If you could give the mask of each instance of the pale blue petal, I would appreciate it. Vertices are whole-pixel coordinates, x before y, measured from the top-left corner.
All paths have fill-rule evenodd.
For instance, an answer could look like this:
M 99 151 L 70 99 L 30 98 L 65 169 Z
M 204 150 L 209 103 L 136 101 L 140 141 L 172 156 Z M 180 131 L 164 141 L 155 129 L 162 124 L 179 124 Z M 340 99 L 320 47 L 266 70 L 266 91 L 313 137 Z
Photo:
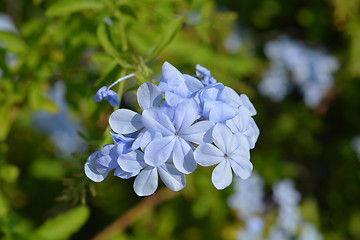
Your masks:
M 185 101 L 184 101 L 176 107 L 174 117 L 174 122 L 175 128 L 177 132 L 181 132 L 182 130 L 187 128 L 192 124 L 193 124 L 198 117 L 199 113 L 199 109 L 197 104 L 194 99 L 190 99 Z
M 211 134 L 212 133 L 204 135 L 209 131 L 211 131 L 211 129 L 214 125 L 214 123 L 209 121 L 201 121 L 191 125 L 191 126 L 180 131 L 180 136 L 187 141 L 199 144 L 203 142 L 212 142 L 212 139 Z
M 113 165 L 115 164 L 111 164 L 112 160 L 112 159 L 108 154 L 107 156 L 103 156 L 96 159 L 96 169 L 100 174 L 104 174 L 104 173 L 108 172 L 113 169 L 117 167 Z
M 203 143 L 198 146 L 194 152 L 194 157 L 197 163 L 202 166 L 211 166 L 216 164 L 224 160 L 224 152 L 223 152 L 219 149 L 213 145 L 208 143 Z
M 116 168 L 117 166 L 116 160 L 117 156 L 117 154 L 113 144 L 109 144 L 104 146 L 98 151 L 97 158 L 93 160 L 97 163 L 95 165 L 98 172 L 98 173 L 103 174 L 107 173 L 111 170 Z
M 231 155 L 230 162 L 232 168 L 235 174 L 243 179 L 248 179 L 246 178 L 250 177 L 253 167 L 253 166 L 248 157 L 247 156 L 239 155 Z
M 145 150 L 144 155 L 144 159 L 147 164 L 151 166 L 159 166 L 165 163 L 169 158 L 174 148 L 175 141 L 175 137 L 173 136 L 166 136 L 168 137 L 164 137 L 157 139 L 156 139 L 150 143 L 148 145 Z
M 240 131 L 239 133 L 233 134 L 233 135 L 230 139 L 230 141 L 227 141 L 227 152 L 228 154 L 237 153 L 246 153 L 250 151 L 250 146 L 248 138 L 242 133 Z
M 158 175 L 157 170 L 155 167 L 151 167 L 149 166 L 144 169 L 139 173 L 134 182 L 133 188 L 137 195 L 142 196 L 147 196 L 153 194 L 156 190 L 158 186 Z
M 188 88 L 191 93 L 194 93 L 198 91 L 203 88 L 204 88 L 204 85 L 196 78 L 186 74 L 183 74 L 184 79 L 185 77 L 185 82 Z
M 174 116 L 175 108 L 174 106 L 170 106 L 165 100 L 161 105 L 160 109 L 165 113 L 163 114 L 166 114 L 171 121 L 172 123 L 173 121 Z
M 196 169 L 197 165 L 196 161 L 195 161 L 192 148 L 189 145 L 186 141 L 180 138 L 177 138 L 173 150 L 172 159 L 175 166 L 179 171 L 183 173 L 188 174 L 192 172 Z
M 128 179 L 132 177 L 137 175 L 139 172 L 140 171 L 134 172 L 127 172 L 122 169 L 119 167 L 115 169 L 114 176 L 120 177 L 120 178 L 124 179 Z
M 149 143 L 156 139 L 158 139 L 162 137 L 161 133 L 159 132 L 150 132 L 150 131 L 145 134 L 144 135 L 144 136 L 141 141 L 141 145 L 140 146 L 143 151 L 144 151 L 146 147 L 147 147 Z
M 184 81 L 183 83 L 177 86 L 174 86 L 171 90 L 176 94 L 184 98 L 188 98 L 190 95 L 191 94 L 190 91 Z
M 166 163 L 157 168 L 161 179 L 168 188 L 174 191 L 178 191 L 184 188 L 186 184 L 186 179 L 185 174 L 182 173 L 177 170 L 174 165 Z
M 155 108 L 150 108 L 143 111 L 142 117 L 142 121 L 146 128 L 151 131 L 155 131 L 160 132 L 163 136 L 172 135 L 176 132 L 173 125 L 168 116 L 161 110 L 162 109 L 157 107 Z
M 233 118 L 226 121 L 226 124 L 230 129 L 233 133 L 241 132 L 245 132 L 249 126 L 250 121 L 251 117 L 250 112 L 248 109 L 243 106 L 240 106 L 238 110 L 238 114 Z
M 253 118 L 252 119 L 251 117 L 249 126 L 248 128 L 244 133 L 248 138 L 250 144 L 250 148 L 253 149 L 255 147 L 255 143 L 256 143 L 259 136 L 260 131 Z
M 137 137 L 132 145 L 132 150 L 137 150 L 135 149 L 141 148 L 143 151 L 146 147 L 152 140 L 162 137 L 162 134 L 158 132 L 150 132 L 149 130 L 145 129 L 144 129 Z
M 146 163 L 144 161 L 144 156 L 142 152 L 138 150 L 134 150 L 136 151 L 131 151 L 127 153 L 123 154 L 120 155 L 117 160 L 118 165 L 125 171 L 128 172 L 139 172 L 142 168 L 146 167 Z
M 223 122 L 236 116 L 237 112 L 237 110 L 229 105 L 219 101 L 208 101 L 204 103 L 203 112 L 205 118 L 216 123 L 218 123 Z
M 112 139 L 113 139 L 114 143 L 114 144 L 118 144 L 122 143 L 131 145 L 133 143 L 134 139 L 135 138 L 131 137 L 125 136 L 121 134 L 117 134 L 111 131 L 110 131 Z
M 131 150 L 135 150 L 140 148 L 141 141 L 145 133 L 149 131 L 148 130 L 144 128 L 141 132 L 140 130 L 140 132 L 135 139 L 131 147 Z
M 229 87 L 225 86 L 224 90 L 221 93 L 219 97 L 219 100 L 235 108 L 239 108 L 238 107 L 243 104 L 242 103 L 240 96 L 236 93 L 236 91 Z
M 246 108 L 248 108 L 251 114 L 251 116 L 253 116 L 257 114 L 255 107 L 253 105 L 247 96 L 248 95 L 242 94 L 241 93 L 240 97 L 243 104 Z
M 220 163 L 220 164 L 216 166 L 212 173 L 212 181 L 215 187 L 219 190 L 221 190 L 227 187 L 231 184 L 232 180 L 232 173 L 230 163 L 228 160 L 225 160 Z
M 229 143 L 231 140 L 233 136 L 232 132 L 230 130 L 226 125 L 222 124 L 216 124 L 212 132 L 213 139 L 215 144 L 222 152 L 227 153 L 228 153 L 227 145 L 229 145 Z
M 168 91 L 166 91 L 165 94 L 165 98 L 166 102 L 170 105 L 169 106 L 175 107 L 176 106 L 183 101 L 187 99 L 188 98 L 185 98 L 175 93 Z
M 104 97 L 104 92 L 108 89 L 106 88 L 108 87 L 104 86 L 100 88 L 92 99 L 93 99 L 94 102 L 98 102 L 102 101 Z
M 118 109 L 111 114 L 109 120 L 110 127 L 117 133 L 124 134 L 126 134 L 134 132 L 143 128 L 142 118 L 141 115 L 133 111 L 126 109 Z
M 169 83 L 167 84 L 176 85 L 174 86 L 179 85 L 185 81 L 185 80 L 180 71 L 175 68 L 174 66 L 167 62 L 164 62 L 163 66 L 162 67 L 162 81 Z
M 107 90 L 107 95 L 105 99 L 109 101 L 109 102 L 112 107 L 116 107 L 120 105 L 120 101 L 118 95 L 118 94 L 111 90 Z
M 99 152 L 96 152 L 94 153 L 88 157 L 87 161 L 85 164 L 84 168 L 86 176 L 90 179 L 95 182 L 100 182 L 104 180 L 108 173 L 108 172 L 101 174 L 96 170 L 96 163 L 97 153 Z
M 162 99 L 161 91 L 157 86 L 152 83 L 148 82 L 146 82 L 140 86 L 137 91 L 137 100 L 142 110 L 153 107 L 159 107 Z
M 219 100 L 219 98 L 221 94 L 224 89 L 225 88 L 223 84 L 219 83 L 216 84 L 207 86 L 197 93 L 199 93 L 200 102 L 214 101 Z

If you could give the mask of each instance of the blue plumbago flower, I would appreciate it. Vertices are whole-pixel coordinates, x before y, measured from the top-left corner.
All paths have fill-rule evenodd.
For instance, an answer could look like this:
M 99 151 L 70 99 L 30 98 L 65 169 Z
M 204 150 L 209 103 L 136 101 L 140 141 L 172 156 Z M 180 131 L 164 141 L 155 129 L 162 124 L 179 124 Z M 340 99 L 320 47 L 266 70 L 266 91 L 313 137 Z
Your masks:
M 94 102 L 99 102 L 103 100 L 107 100 L 111 105 L 112 107 L 116 107 L 120 105 L 120 101 L 118 97 L 117 93 L 109 89 L 119 82 L 134 76 L 136 74 L 132 73 L 119 79 L 112 84 L 108 87 L 104 86 L 99 89 L 93 98 L 92 98 Z
M 214 144 L 204 143 L 200 144 L 194 152 L 197 163 L 203 166 L 211 166 L 217 164 L 219 165 L 213 170 L 212 177 L 212 182 L 217 189 L 223 189 L 230 185 L 232 181 L 232 169 L 235 174 L 243 179 L 247 179 L 251 174 L 253 167 L 252 163 L 250 161 L 250 152 L 249 154 L 250 147 L 247 139 L 241 132 L 233 134 L 227 126 L 222 124 L 217 124 L 214 128 L 212 134 Z
M 276 102 L 282 101 L 289 92 L 293 86 L 299 89 L 303 96 L 305 104 L 311 108 L 317 107 L 326 95 L 329 89 L 333 87 L 334 82 L 332 74 L 340 67 L 336 58 L 316 49 L 312 49 L 299 42 L 291 40 L 283 36 L 276 40 L 266 44 L 265 49 L 265 53 L 271 61 L 270 68 L 264 72 L 262 80 L 259 85 L 259 91 L 265 96 L 267 96 Z M 290 80 L 287 73 L 291 73 L 292 78 Z
M 301 229 L 300 236 L 299 234 L 298 240 L 322 240 L 324 239 L 322 235 L 319 232 L 315 225 L 311 223 L 307 222 L 305 223 L 304 223 Z
M 220 163 L 214 170 L 212 179 L 215 186 L 219 189 L 223 189 L 232 182 L 232 168 L 236 175 L 244 179 L 250 176 L 252 169 L 249 152 L 254 146 L 260 131 L 251 117 L 257 113 L 254 107 L 246 95 L 239 95 L 232 89 L 216 82 L 210 75 L 210 71 L 198 65 L 197 70 L 203 80 L 182 73 L 169 63 L 165 62 L 162 67 L 162 76 L 158 86 L 149 82 L 144 83 L 137 89 L 137 99 L 142 112 L 138 113 L 128 109 L 118 109 L 111 114 L 109 120 L 114 144 L 105 146 L 90 156 L 85 166 L 85 171 L 88 177 L 94 181 L 102 181 L 111 170 L 115 169 L 114 175 L 125 179 L 135 176 L 134 189 L 139 196 L 147 196 L 155 192 L 158 186 L 158 175 L 170 190 L 178 191 L 185 187 L 185 174 L 191 174 L 196 168 L 198 163 L 204 167 Z M 103 88 L 103 92 L 109 93 L 109 88 Z

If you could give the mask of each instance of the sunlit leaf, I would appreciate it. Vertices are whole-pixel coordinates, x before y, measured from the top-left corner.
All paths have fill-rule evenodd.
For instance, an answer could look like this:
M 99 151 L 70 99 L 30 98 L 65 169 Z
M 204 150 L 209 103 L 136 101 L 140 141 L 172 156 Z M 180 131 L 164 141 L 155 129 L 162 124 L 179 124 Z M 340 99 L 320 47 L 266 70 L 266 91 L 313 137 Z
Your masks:
M 4 44 L 5 47 L 8 51 L 16 53 L 23 53 L 25 50 L 26 52 L 27 47 L 26 43 L 16 34 L 12 32 L 0 31 L 0 44 Z
M 32 239 L 51 240 L 60 240 L 67 239 L 73 234 L 79 230 L 86 222 L 89 216 L 89 210 L 87 206 L 79 206 L 74 208 L 51 219 L 46 220 L 45 223 L 35 230 L 34 235 L 33 233 Z
M 181 18 L 173 21 L 169 24 L 167 32 L 165 33 L 159 41 L 151 52 L 146 59 L 146 61 L 149 61 L 153 59 L 158 56 L 161 51 L 169 44 L 170 44 L 178 32 L 181 28 L 183 23 L 183 19 Z
M 75 0 L 77 1 L 69 0 L 60 0 L 55 3 L 48 8 L 46 12 L 47 15 L 52 17 L 55 16 L 59 16 L 76 12 L 84 10 L 93 9 L 101 9 L 102 5 L 101 1 L 95 0 Z
M 100 42 L 105 51 L 111 55 L 118 63 L 120 65 L 125 68 L 131 68 L 131 65 L 124 59 L 122 59 L 120 54 L 119 54 L 117 49 L 115 48 L 110 39 L 111 39 L 108 32 L 106 23 L 102 23 L 98 26 L 97 31 L 97 35 Z

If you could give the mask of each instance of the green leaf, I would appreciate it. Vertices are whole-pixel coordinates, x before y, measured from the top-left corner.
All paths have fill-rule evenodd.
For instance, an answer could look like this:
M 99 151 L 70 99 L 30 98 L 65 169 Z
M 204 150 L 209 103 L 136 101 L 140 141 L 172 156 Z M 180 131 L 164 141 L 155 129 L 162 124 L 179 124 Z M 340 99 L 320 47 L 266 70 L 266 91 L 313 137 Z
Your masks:
M 118 64 L 125 68 L 130 68 L 132 67 L 126 60 L 122 59 L 120 54 L 119 54 L 117 50 L 112 43 L 110 39 L 111 39 L 108 32 L 106 23 L 102 23 L 98 26 L 97 31 L 97 35 L 100 42 L 105 51 L 111 55 L 115 60 Z
M 121 69 L 122 69 L 115 61 L 114 63 L 108 66 L 108 67 L 101 76 L 95 83 L 92 90 L 95 91 L 96 89 L 96 91 L 102 86 L 107 86 L 109 85 L 116 80 L 117 80 L 118 74 L 119 74 Z M 95 92 L 94 93 L 95 95 Z
M 35 231 L 31 239 L 46 240 L 60 240 L 67 239 L 73 234 L 77 232 L 86 222 L 89 216 L 89 210 L 87 206 L 79 206 L 74 208 L 51 219 L 46 220 L 44 224 L 37 229 Z
M 11 32 L 1 31 L 0 32 L 0 43 L 6 44 L 5 45 L 5 47 L 8 51 L 16 53 L 23 53 L 27 48 L 27 46 L 23 40 L 16 34 Z
M 75 0 L 77 1 L 71 0 L 60 0 L 55 3 L 49 7 L 46 11 L 47 16 L 53 17 L 56 16 L 65 15 L 84 10 L 93 9 L 101 9 L 103 5 L 100 1 L 96 0 Z
M 147 62 L 150 61 L 159 55 L 159 54 L 167 45 L 171 43 L 172 39 L 173 40 L 177 33 L 181 28 L 183 23 L 183 19 L 181 18 L 173 21 L 169 24 L 167 32 L 165 33 L 148 56 L 145 61 Z
M 8 164 L 4 164 L 6 165 L 2 165 L 0 171 L 0 179 L 1 179 L 9 183 L 15 183 L 18 178 L 19 174 L 19 170 L 17 166 Z
M 37 179 L 50 180 L 58 181 L 59 179 L 60 178 L 64 176 L 65 169 L 63 167 L 63 162 L 56 159 L 51 159 L 41 157 L 34 160 L 30 163 L 29 170 L 31 176 Z
M 7 216 L 7 214 L 9 210 L 9 204 L 6 198 L 5 199 L 5 195 L 4 197 L 0 191 L 0 219 Z

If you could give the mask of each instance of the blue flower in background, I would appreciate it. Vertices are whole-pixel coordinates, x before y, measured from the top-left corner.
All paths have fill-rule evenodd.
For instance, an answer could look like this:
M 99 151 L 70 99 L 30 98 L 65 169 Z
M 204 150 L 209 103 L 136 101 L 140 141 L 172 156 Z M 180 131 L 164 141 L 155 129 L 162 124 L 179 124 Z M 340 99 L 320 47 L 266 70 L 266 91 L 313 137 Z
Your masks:
M 82 130 L 81 126 L 72 119 L 69 115 L 68 111 L 68 107 L 65 99 L 66 87 L 65 83 L 62 81 L 57 81 L 49 92 L 49 98 L 56 104 L 58 108 L 58 112 L 54 114 L 43 112 L 36 113 L 34 116 L 34 121 L 36 129 L 48 135 L 51 141 L 55 147 L 55 153 L 62 157 L 69 157 L 72 153 L 84 150 L 86 146 L 86 142 L 78 135 L 77 131 Z
M 250 161 L 250 152 L 249 154 L 250 147 L 247 138 L 241 133 L 233 134 L 227 126 L 222 124 L 217 124 L 214 128 L 212 134 L 214 144 L 204 143 L 200 144 L 194 152 L 197 163 L 203 166 L 211 166 L 217 164 L 219 165 L 213 170 L 212 177 L 212 182 L 217 189 L 223 189 L 230 185 L 232 181 L 232 169 L 235 174 L 243 179 L 247 179 L 251 174 L 253 167 Z
M 273 200 L 279 206 L 274 210 L 274 203 L 267 204 L 265 201 L 264 180 L 256 173 L 246 180 L 238 179 L 235 182 L 234 193 L 228 198 L 228 205 L 233 209 L 237 211 L 238 218 L 244 222 L 244 227 L 239 228 L 237 231 L 236 239 L 241 240 L 261 240 L 265 239 L 270 240 L 290 240 L 294 239 L 301 240 L 323 240 L 322 236 L 317 229 L 315 225 L 303 219 L 299 208 L 300 198 L 300 193 L 294 188 L 294 182 L 290 179 L 285 179 L 274 183 L 272 187 L 273 193 Z M 275 223 L 269 226 L 265 226 L 272 223 L 268 220 L 275 217 L 276 219 Z M 265 229 L 270 229 L 267 231 L 262 231 Z
M 303 95 L 304 101 L 307 106 L 311 108 L 316 108 L 325 97 L 329 89 L 333 87 L 334 82 L 332 74 L 338 69 L 338 62 L 335 57 L 325 54 L 323 51 L 309 48 L 300 42 L 294 41 L 286 37 L 279 37 L 277 40 L 267 43 L 265 47 L 265 54 L 271 61 L 270 67 L 263 74 L 263 78 L 259 85 L 259 89 L 260 93 L 276 102 L 282 101 L 285 97 L 294 87 L 300 90 Z

